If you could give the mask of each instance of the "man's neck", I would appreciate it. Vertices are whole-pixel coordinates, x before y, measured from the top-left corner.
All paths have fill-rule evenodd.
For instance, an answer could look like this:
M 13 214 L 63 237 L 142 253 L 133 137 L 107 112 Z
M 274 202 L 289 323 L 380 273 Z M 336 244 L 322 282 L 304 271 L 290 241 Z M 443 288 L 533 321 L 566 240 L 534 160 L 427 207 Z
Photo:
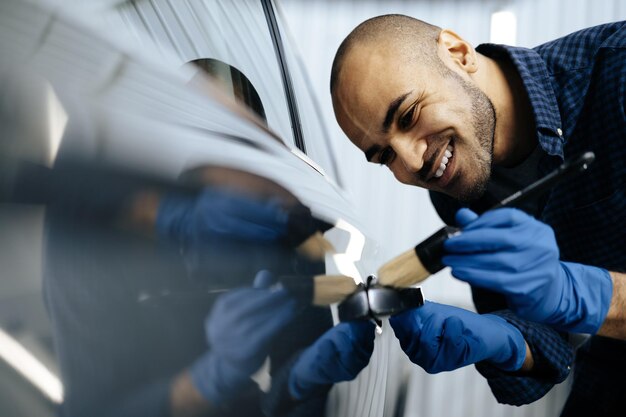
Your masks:
M 507 59 L 495 60 L 478 53 L 479 64 L 484 68 L 477 82 L 491 100 L 494 106 L 496 114 L 496 124 L 494 142 L 494 164 L 509 167 L 515 166 L 527 158 L 536 146 L 537 142 L 533 112 L 528 96 L 521 79 L 515 67 Z

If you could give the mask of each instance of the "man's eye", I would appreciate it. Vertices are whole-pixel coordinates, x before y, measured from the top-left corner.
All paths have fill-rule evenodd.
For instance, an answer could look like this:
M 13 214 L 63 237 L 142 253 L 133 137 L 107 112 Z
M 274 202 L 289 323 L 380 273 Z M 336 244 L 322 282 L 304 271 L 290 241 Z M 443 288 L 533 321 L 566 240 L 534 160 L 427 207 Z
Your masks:
M 390 165 L 393 161 L 395 157 L 395 152 L 390 147 L 386 148 L 380 152 L 378 160 L 379 164 L 384 165 Z
M 398 124 L 399 128 L 401 129 L 405 129 L 411 126 L 416 106 L 413 106 L 406 114 L 399 119 Z

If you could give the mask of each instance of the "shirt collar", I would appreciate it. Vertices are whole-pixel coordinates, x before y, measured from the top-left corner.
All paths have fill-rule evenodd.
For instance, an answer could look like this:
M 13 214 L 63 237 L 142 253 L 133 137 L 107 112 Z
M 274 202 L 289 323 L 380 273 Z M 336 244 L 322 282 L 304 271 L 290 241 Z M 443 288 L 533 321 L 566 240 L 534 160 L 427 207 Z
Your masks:
M 476 49 L 479 53 L 495 59 L 505 57 L 509 59 L 517 69 L 527 93 L 534 115 L 538 141 L 541 147 L 550 155 L 554 155 L 563 158 L 563 149 L 564 141 L 560 113 L 556 97 L 545 62 L 537 52 L 531 49 L 492 44 L 481 44 Z

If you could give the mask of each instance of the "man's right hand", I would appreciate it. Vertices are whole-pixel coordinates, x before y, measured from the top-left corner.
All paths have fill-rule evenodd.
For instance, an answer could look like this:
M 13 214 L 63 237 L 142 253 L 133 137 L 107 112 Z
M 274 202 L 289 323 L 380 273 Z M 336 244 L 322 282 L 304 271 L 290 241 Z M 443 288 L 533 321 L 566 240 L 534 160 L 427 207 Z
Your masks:
M 502 294 L 506 297 L 509 308 L 521 317 L 533 321 L 550 325 L 560 330 L 595 334 L 602 325 L 611 305 L 613 289 L 612 278 L 606 269 L 582 264 L 559 261 L 559 250 L 554 232 L 550 226 L 517 209 L 503 208 L 489 211 L 480 216 L 468 209 L 460 209 L 455 218 L 464 231 L 444 242 L 447 254 L 441 261 L 452 268 L 452 275 L 474 286 L 488 289 Z

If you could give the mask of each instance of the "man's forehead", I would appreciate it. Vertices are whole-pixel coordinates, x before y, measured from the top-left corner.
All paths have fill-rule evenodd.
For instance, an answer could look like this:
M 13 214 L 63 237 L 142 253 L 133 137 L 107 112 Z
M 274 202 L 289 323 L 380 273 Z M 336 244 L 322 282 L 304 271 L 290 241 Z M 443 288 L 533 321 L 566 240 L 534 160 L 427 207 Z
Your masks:
M 346 108 L 343 104 L 339 104 L 340 109 L 336 106 L 335 111 L 339 125 L 340 125 L 344 132 L 348 137 L 358 148 L 363 149 L 369 146 L 371 139 L 369 135 L 372 129 L 372 127 L 363 123 L 368 121 L 368 117 L 360 117 L 361 113 Z
M 375 126 L 380 124 L 384 117 L 384 103 L 380 96 L 380 94 L 372 83 L 360 84 L 354 81 L 350 83 L 340 84 L 335 92 L 333 99 L 334 108 L 337 120 L 344 131 L 357 146 L 371 134 Z
M 344 130 L 348 129 L 352 132 L 351 138 L 355 143 L 360 142 L 369 137 L 387 133 L 398 112 L 403 111 L 403 105 L 411 100 L 416 90 L 411 83 L 395 83 L 391 79 L 387 84 L 383 78 L 378 77 L 374 79 L 369 79 L 360 84 L 355 81 L 342 85 L 338 89 L 334 98 L 335 112 L 339 122 Z
M 388 71 L 384 70 L 385 64 L 383 56 L 369 56 L 348 61 L 341 71 L 337 85 L 336 98 L 345 112 L 356 118 L 364 117 L 370 120 L 375 117 L 385 117 L 382 108 L 389 93 L 395 83 L 393 79 L 387 76 Z

